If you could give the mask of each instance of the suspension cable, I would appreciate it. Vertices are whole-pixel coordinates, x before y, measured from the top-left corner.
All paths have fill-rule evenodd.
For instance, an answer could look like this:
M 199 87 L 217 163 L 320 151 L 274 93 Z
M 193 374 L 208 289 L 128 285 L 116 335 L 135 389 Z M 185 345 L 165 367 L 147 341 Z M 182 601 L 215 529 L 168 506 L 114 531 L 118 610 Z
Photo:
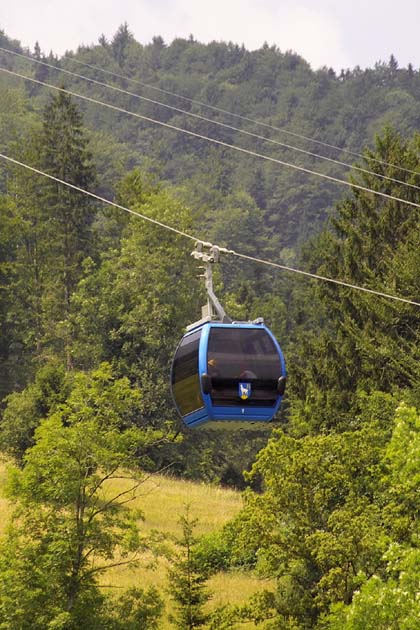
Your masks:
M 0 71 L 15 77 L 32 82 L 95 104 L 100 105 L 119 112 L 136 117 L 142 120 L 203 140 L 228 148 L 235 150 L 244 154 L 263 159 L 301 172 L 320 177 L 324 179 L 378 196 L 405 204 L 413 207 L 420 208 L 420 204 L 392 195 L 379 191 L 329 175 L 301 166 L 294 164 L 229 143 L 183 128 L 115 106 L 61 87 L 56 86 L 16 72 L 0 67 Z

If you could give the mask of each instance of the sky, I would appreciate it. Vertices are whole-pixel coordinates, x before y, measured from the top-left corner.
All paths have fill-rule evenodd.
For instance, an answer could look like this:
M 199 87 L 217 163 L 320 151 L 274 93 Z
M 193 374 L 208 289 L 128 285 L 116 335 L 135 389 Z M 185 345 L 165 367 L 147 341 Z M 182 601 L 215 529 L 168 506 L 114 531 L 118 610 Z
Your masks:
M 10 38 L 19 40 L 23 46 L 32 49 L 37 40 L 43 52 L 47 54 L 52 50 L 59 57 L 67 50 L 76 50 L 79 45 L 95 44 L 103 33 L 110 41 L 119 26 L 125 22 L 137 41 L 147 45 L 155 35 L 161 35 L 168 45 L 176 37 L 188 38 L 191 33 L 196 40 L 206 43 L 210 41 L 232 41 L 252 50 L 259 48 L 265 42 L 276 45 L 281 51 L 292 50 L 304 57 L 314 69 L 324 66 L 335 68 L 372 67 L 377 61 L 388 61 L 392 53 L 402 68 L 411 62 L 416 69 L 420 67 L 419 27 L 420 23 L 420 0 L 303 0 L 0 0 L 0 29 Z

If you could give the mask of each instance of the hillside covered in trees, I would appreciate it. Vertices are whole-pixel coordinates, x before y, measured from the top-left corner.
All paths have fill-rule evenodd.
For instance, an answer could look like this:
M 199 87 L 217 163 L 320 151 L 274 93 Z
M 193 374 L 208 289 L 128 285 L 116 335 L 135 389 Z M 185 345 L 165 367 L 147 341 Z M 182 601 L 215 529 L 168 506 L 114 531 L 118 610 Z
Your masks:
M 407 137 L 419 127 L 420 73 L 412 67 L 400 68 L 395 58 L 377 64 L 375 68 L 343 70 L 339 75 L 327 67 L 314 72 L 305 60 L 293 53 L 266 46 L 252 52 L 231 43 L 201 44 L 193 39 L 177 39 L 168 45 L 158 36 L 145 47 L 134 40 L 127 25 L 122 25 L 109 43 L 103 37 L 96 47 L 82 47 L 59 58 L 44 55 L 38 45 L 31 54 L 2 34 L 0 46 L 4 49 L 31 55 L 32 61 L 0 51 L 1 66 L 54 85 L 63 85 L 75 92 L 120 108 L 231 144 L 340 178 L 346 178 L 346 168 L 282 146 L 286 145 L 351 164 L 358 159 L 351 153 L 342 153 L 321 144 L 306 142 L 298 136 L 304 136 L 357 153 L 367 146 L 373 148 L 375 136 L 388 124 Z M 292 257 L 297 247 L 322 226 L 344 190 L 336 184 L 219 146 L 90 102 L 76 99 L 91 138 L 91 147 L 99 172 L 98 191 L 112 195 L 118 180 L 134 166 L 157 175 L 160 180 L 181 188 L 189 205 L 208 218 L 210 225 L 203 225 L 208 236 L 220 236 L 221 207 L 258 206 L 262 230 L 279 253 L 286 259 Z M 0 73 L 1 86 L 5 88 L 1 108 L 4 145 L 16 132 L 25 133 L 19 120 L 37 121 L 51 92 L 39 85 Z M 68 73 L 55 71 L 51 66 L 57 66 Z M 91 78 L 91 83 L 79 77 Z
M 0 449 L 11 464 L 7 496 L 15 507 L 0 545 L 0 630 L 160 628 L 163 602 L 156 589 L 135 588 L 116 596 L 101 589 L 101 576 L 115 564 L 137 564 L 154 555 L 170 562 L 169 579 L 178 610 L 171 622 L 176 628 L 303 630 L 417 630 L 419 617 L 420 329 L 419 111 L 420 71 L 400 68 L 394 58 L 369 70 L 315 71 L 298 55 L 266 46 L 253 52 L 230 43 L 199 44 L 193 37 L 166 45 L 160 37 L 142 47 L 123 24 L 112 39 L 57 57 L 27 51 L 1 32 L 0 48 Z M 197 318 L 204 296 L 196 262 L 190 257 L 191 241 L 99 201 L 98 196 L 177 229 L 248 254 L 346 282 L 341 287 L 226 256 L 215 272 L 217 292 L 227 311 L 238 320 L 263 316 L 285 350 L 288 373 L 287 396 L 272 433 L 184 431 L 176 415 L 167 385 L 171 358 L 186 325 Z M 145 532 L 130 502 L 138 498 L 145 476 L 164 470 L 180 477 L 244 489 L 244 507 L 225 527 L 206 537 L 197 537 L 189 510 L 179 515 L 183 536 L 175 543 Z M 253 572 L 270 582 L 246 603 L 209 609 L 206 582 L 217 571 Z M 407 300 L 394 300 L 351 288 L 349 284 Z M 351 173 L 336 160 L 358 164 Z

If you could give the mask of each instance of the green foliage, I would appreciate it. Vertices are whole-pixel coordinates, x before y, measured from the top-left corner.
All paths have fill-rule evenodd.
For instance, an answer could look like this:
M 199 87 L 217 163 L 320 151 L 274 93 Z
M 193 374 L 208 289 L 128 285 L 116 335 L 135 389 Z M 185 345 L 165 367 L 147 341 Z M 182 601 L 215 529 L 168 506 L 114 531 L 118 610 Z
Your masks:
M 196 272 L 183 239 L 137 219 L 126 226 L 126 235 L 121 244 L 121 250 L 110 251 L 104 258 L 101 266 L 96 268 L 91 262 L 86 268 L 86 277 L 79 285 L 72 322 L 77 338 L 72 350 L 77 364 L 83 367 L 90 367 L 100 360 L 112 360 L 119 373 L 127 376 L 140 387 L 143 398 L 143 414 L 150 421 L 160 423 L 168 417 L 169 399 L 167 382 L 172 355 L 186 325 L 198 315 L 201 299 Z M 165 192 L 149 192 L 135 171 L 120 188 L 121 199 L 127 199 L 132 209 L 182 230 L 189 230 L 192 222 L 190 210 Z
M 420 605 L 418 597 L 419 566 L 420 558 L 418 549 L 409 549 L 391 548 L 387 555 L 389 576 L 386 580 L 374 574 L 355 595 L 353 602 L 350 606 L 337 605 L 333 607 L 333 612 L 328 618 L 324 627 L 333 630 L 417 630 L 420 613 Z
M 218 609 L 211 614 L 207 626 L 208 630 L 233 630 L 238 626 L 236 625 L 237 619 L 237 615 L 236 610 L 230 607 L 226 606 Z
M 58 410 L 66 422 L 67 416 L 88 414 L 92 418 L 96 417 L 99 401 L 107 410 L 107 422 L 122 429 L 128 428 L 136 424 L 141 425 L 143 402 L 139 389 L 132 389 L 127 377 L 116 378 L 109 364 L 104 363 L 91 374 L 70 372 L 66 374 L 62 365 L 53 363 L 37 371 L 34 383 L 30 384 L 21 392 L 13 393 L 6 398 L 6 405 L 0 427 L 0 444 L 3 451 L 15 458 L 18 462 L 22 462 L 26 450 L 33 445 L 34 433 L 41 421 Z
M 276 607 L 276 598 L 273 592 L 267 590 L 263 590 L 251 597 L 248 603 L 238 609 L 235 616 L 242 621 L 250 623 L 253 622 L 255 626 L 271 630 L 301 630 L 302 627 L 295 617 L 288 615 L 278 614 Z
M 183 533 L 182 538 L 177 541 L 180 548 L 177 556 L 172 561 L 172 565 L 169 571 L 170 593 L 176 604 L 177 614 L 171 619 L 178 630 L 191 630 L 202 627 L 206 624 L 208 617 L 203 608 L 210 596 L 205 587 L 209 574 L 207 567 L 200 562 L 200 558 L 195 552 L 197 541 L 193 534 L 197 520 L 190 517 L 188 508 L 180 520 Z
M 233 628 L 241 622 L 272 630 L 415 628 L 418 617 L 418 524 L 420 364 L 419 314 L 411 305 L 394 303 L 343 287 L 280 278 L 250 263 L 227 260 L 215 277 L 217 292 L 230 314 L 237 318 L 265 317 L 285 348 L 290 384 L 280 417 L 285 432 L 268 436 L 187 434 L 182 442 L 164 440 L 161 428 L 176 417 L 168 391 L 169 361 L 186 324 L 198 318 L 203 296 L 186 239 L 110 209 L 98 212 L 91 199 L 13 166 L 0 174 L 0 382 L 2 405 L 0 446 L 22 466 L 12 474 L 11 493 L 18 506 L 0 558 L 0 627 L 6 630 L 158 628 L 163 604 L 155 590 L 134 589 L 112 602 L 98 588 L 97 577 L 108 563 L 130 561 L 143 544 L 125 505 L 142 478 L 136 474 L 130 489 L 111 497 L 107 480 L 140 464 L 147 469 L 170 465 L 179 474 L 247 488 L 242 514 L 218 534 L 196 541 L 188 514 L 183 521 L 184 535 L 171 573 L 179 608 L 177 627 Z M 314 272 L 384 292 L 418 299 L 420 258 L 418 209 L 355 188 L 336 206 L 339 188 L 274 165 L 219 147 L 86 104 L 83 118 L 91 128 L 88 133 L 71 98 L 62 93 L 50 100 L 39 86 L 28 89 L 8 77 L 0 77 L 0 143 L 10 154 L 82 188 L 93 189 L 152 219 L 248 254 L 294 265 L 302 244 L 308 241 L 299 264 Z M 400 68 L 394 56 L 372 69 L 344 71 L 338 76 L 328 67 L 315 72 L 298 55 L 265 45 L 252 52 L 233 44 L 176 39 L 168 46 L 158 35 L 146 47 L 138 43 L 124 23 L 109 43 L 103 35 L 98 46 L 80 46 L 75 59 L 100 67 L 213 106 L 216 120 L 224 110 L 263 122 L 268 136 L 270 124 L 353 150 L 369 143 L 352 183 L 418 203 L 420 137 L 406 140 L 419 123 L 420 74 L 412 67 Z M 242 607 L 228 606 L 204 614 L 206 579 L 211 572 L 230 566 L 253 567 L 277 583 L 274 591 L 264 590 Z M 189 120 L 187 128 L 225 142 L 278 157 L 265 142 L 196 118 Z M 180 113 L 144 102 L 144 114 L 180 126 Z M 41 80 L 57 79 L 57 72 L 38 65 L 33 74 Z M 22 53 L 20 45 L 0 33 L 0 44 Z M 1 53 L 2 63 L 15 70 L 23 62 Z M 105 89 L 95 83 L 91 95 L 105 101 Z M 324 163 L 324 173 L 338 176 L 336 164 Z M 311 157 L 301 154 L 299 165 L 313 169 Z M 125 108 L 134 110 L 138 101 L 127 95 Z M 35 45 L 34 58 L 43 59 L 40 44 Z M 262 447 L 251 472 L 241 477 Z M 292 152 L 284 148 L 283 160 L 292 161 Z
M 1 450 L 14 458 L 18 463 L 22 463 L 24 454 L 29 447 L 33 445 L 34 433 L 41 420 L 57 409 L 57 405 L 64 402 L 70 389 L 69 379 L 65 375 L 63 367 L 55 364 L 51 364 L 40 369 L 37 373 L 34 383 L 27 386 L 23 391 L 10 394 L 5 400 L 5 408 L 0 425 L 0 446 Z
M 417 493 L 420 481 L 419 459 L 420 453 L 420 416 L 415 409 L 402 404 L 397 410 L 395 426 L 393 431 L 392 436 L 387 448 L 386 454 L 391 476 L 391 483 L 396 496 L 401 503 L 406 504 L 409 510 L 416 506 L 417 497 Z M 414 519 L 416 514 L 412 514 Z M 420 507 L 420 502 L 417 506 Z
M 415 408 L 403 404 L 397 409 L 393 431 L 385 453 L 386 475 L 385 479 L 388 487 L 388 503 L 385 515 L 393 532 L 395 540 L 403 544 L 418 545 L 419 527 L 418 522 L 420 511 L 420 503 L 418 495 L 419 479 L 420 431 L 419 414 Z
M 124 22 L 108 42 L 102 35 L 97 45 L 79 47 L 75 53 L 68 53 L 55 65 L 66 65 L 74 59 L 94 67 L 83 69 L 77 64 L 77 71 L 104 82 L 104 75 L 95 66 L 130 79 L 128 84 L 117 77 L 108 77 L 116 86 L 134 91 L 143 83 L 216 107 L 208 116 L 238 129 L 242 126 L 236 118 L 227 119 L 218 108 L 265 124 L 262 134 L 274 138 L 270 125 L 317 138 L 355 152 L 364 146 L 388 123 L 408 137 L 418 128 L 419 73 L 410 65 L 406 69 L 392 63 L 378 63 L 374 68 L 363 70 L 357 67 L 337 75 L 327 67 L 314 72 L 305 60 L 290 51 L 282 52 L 275 46 L 264 46 L 251 52 L 231 42 L 212 42 L 206 45 L 192 39 L 175 38 L 168 46 L 158 34 L 147 46 L 136 42 L 128 25 Z M 248 192 L 263 212 L 265 235 L 276 239 L 280 248 L 294 248 L 319 230 L 331 214 L 334 204 L 340 197 L 340 189 L 332 184 L 311 182 L 300 174 L 260 160 L 258 167 L 248 156 L 154 126 L 141 124 L 131 117 L 118 115 L 92 104 L 85 104 L 85 119 L 97 134 L 112 135 L 109 144 L 120 155 L 99 159 L 103 190 L 121 168 L 121 152 L 127 156 L 126 167 L 159 168 L 162 178 L 176 185 L 182 184 L 190 188 L 192 198 L 202 186 L 208 194 L 209 207 L 217 208 L 220 195 Z M 10 130 L 20 128 L 46 103 L 46 94 L 38 87 L 28 88 L 2 77 L 2 91 L 5 101 L 3 127 L 0 102 L 0 125 L 8 142 Z M 282 149 L 282 154 L 263 141 L 248 137 L 236 130 L 189 118 L 188 129 L 234 144 L 292 162 L 296 156 L 291 150 Z M 173 124 L 180 124 L 180 114 L 152 103 L 142 102 L 142 113 Z M 90 85 L 90 96 L 120 106 L 122 95 L 110 92 L 99 85 Z M 33 72 L 42 80 L 58 79 L 57 72 L 38 65 Z M 19 70 L 22 62 L 3 53 L 4 65 Z M 3 35 L 4 47 L 22 52 L 22 46 Z M 336 165 L 323 162 L 326 174 L 342 177 Z M 137 111 L 138 100 L 127 96 L 124 103 L 129 111 Z M 181 99 L 168 101 L 171 105 L 188 110 L 194 106 Z M 314 159 L 300 154 L 299 164 L 312 169 Z M 69 89 L 80 89 L 80 80 L 66 75 Z M 44 59 L 38 44 L 33 55 L 35 59 Z M 163 101 L 156 92 L 147 95 Z M 105 154 L 110 150 L 101 143 Z
M 230 565 L 230 561 L 231 551 L 226 536 L 224 536 L 222 532 L 215 532 L 202 537 L 197 542 L 194 552 L 195 559 L 200 567 L 209 574 L 228 569 Z
M 245 507 L 228 531 L 233 546 L 232 559 L 253 558 L 257 567 L 264 575 L 277 576 L 277 587 L 273 605 L 279 618 L 294 619 L 304 628 L 311 627 L 319 614 L 328 610 L 330 605 L 337 601 L 350 602 L 353 593 L 360 584 L 361 575 L 367 576 L 382 567 L 382 555 L 387 546 L 388 536 L 383 524 L 380 507 L 374 500 L 380 477 L 381 442 L 376 431 L 370 428 L 358 432 L 294 439 L 279 432 L 259 454 L 251 473 L 251 477 L 262 476 L 264 491 L 261 495 L 247 491 Z
M 414 630 L 418 625 L 420 610 L 418 587 L 420 576 L 420 557 L 418 545 L 420 532 L 418 518 L 420 507 L 418 492 L 418 478 L 420 447 L 420 417 L 415 409 L 403 405 L 397 410 L 393 433 L 385 452 L 385 461 L 387 468 L 387 479 L 389 486 L 389 504 L 385 513 L 390 522 L 390 527 L 395 537 L 401 538 L 405 534 L 405 543 L 392 542 L 384 555 L 386 566 L 381 576 L 376 571 L 370 576 L 364 578 L 360 589 L 355 595 L 350 605 L 336 604 L 327 618 L 325 628 L 332 630 L 401 630 Z
M 121 25 L 115 34 L 112 40 L 111 45 L 111 50 L 113 55 L 120 66 L 122 67 L 127 57 L 127 48 L 129 44 L 133 37 L 129 30 L 127 22 Z
M 11 316 L 12 305 L 16 299 L 16 286 L 18 275 L 18 270 L 15 253 L 19 243 L 19 234 L 24 226 L 19 217 L 14 216 L 4 197 L 0 197 L 0 311 L 0 398 L 2 398 L 13 389 L 13 380 L 18 380 L 16 365 L 19 355 L 19 337 L 16 333 L 16 323 Z
M 163 612 L 164 606 L 163 602 L 156 588 L 152 587 L 146 590 L 139 588 L 132 588 L 127 590 L 114 604 L 112 618 L 113 623 L 109 624 L 109 630 L 146 630 L 159 630 L 159 624 Z
M 20 386 L 25 383 L 18 371 L 17 365 L 23 363 L 26 378 L 36 360 L 48 361 L 57 354 L 71 367 L 71 331 L 68 324 L 72 295 L 81 274 L 83 258 L 93 252 L 92 225 L 96 211 L 89 197 L 17 167 L 13 167 L 7 182 L 7 192 L 2 201 L 2 222 L 7 230 L 9 225 L 15 225 L 14 235 L 10 242 L 13 249 L 7 255 L 7 266 L 3 267 L 5 279 L 7 314 L 2 332 L 7 333 L 13 321 L 13 332 L 2 352 L 7 367 Z M 70 98 L 61 93 L 46 105 L 41 129 L 33 128 L 24 142 L 15 142 L 12 146 L 15 156 L 32 165 L 76 186 L 89 189 L 95 184 L 95 173 L 81 116 Z
M 91 227 L 95 216 L 95 209 L 90 198 L 66 187 L 47 182 L 44 186 L 44 190 L 41 201 L 44 205 L 49 228 L 49 250 L 55 262 L 57 275 L 65 280 L 61 287 L 60 303 L 65 302 L 68 313 L 72 293 L 80 276 L 82 259 L 92 253 Z M 88 143 L 82 124 L 82 117 L 69 96 L 61 92 L 45 108 L 42 133 L 39 141 L 42 167 L 50 174 L 85 190 L 90 190 L 95 182 L 95 169 L 91 162 L 91 154 L 87 147 Z
M 127 382 L 114 380 L 106 365 L 91 376 L 84 374 L 76 375 L 74 387 L 65 402 L 40 424 L 35 433 L 35 444 L 25 453 L 23 470 L 11 469 L 9 496 L 18 503 L 6 540 L 2 544 L 0 560 L 0 609 L 3 626 L 9 629 L 59 627 L 74 629 L 84 627 L 91 629 L 102 627 L 100 619 L 105 601 L 96 580 L 108 567 L 136 562 L 140 551 L 148 546 L 147 540 L 140 536 L 134 514 L 126 507 L 135 497 L 144 477 L 138 469 L 139 456 L 153 443 L 162 437 L 160 433 L 138 429 L 127 422 L 126 414 L 138 404 L 138 392 L 130 389 Z M 111 479 L 125 480 L 125 486 L 115 491 L 107 490 Z M 150 615 L 156 616 L 159 606 Z

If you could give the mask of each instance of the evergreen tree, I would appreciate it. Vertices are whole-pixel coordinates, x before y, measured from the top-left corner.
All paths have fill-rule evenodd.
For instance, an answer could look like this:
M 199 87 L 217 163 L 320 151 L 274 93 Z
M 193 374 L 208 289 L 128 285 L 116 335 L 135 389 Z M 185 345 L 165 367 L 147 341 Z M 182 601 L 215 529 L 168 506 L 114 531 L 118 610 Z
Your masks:
M 181 550 L 177 557 L 172 561 L 172 567 L 169 571 L 170 593 L 176 604 L 177 615 L 171 619 L 178 630 L 193 630 L 204 626 L 208 618 L 203 609 L 205 603 L 209 600 L 210 596 L 205 587 L 208 576 L 206 569 L 194 554 L 197 541 L 193 534 L 197 519 L 191 519 L 188 507 L 185 514 L 181 517 L 180 522 L 182 529 L 182 536 L 178 541 Z
M 392 53 L 389 60 L 389 68 L 391 72 L 392 76 L 395 76 L 397 72 L 399 66 L 397 61 L 394 55 Z
M 113 56 L 119 65 L 119 66 L 123 67 L 127 57 L 128 52 L 127 49 L 130 43 L 134 39 L 129 29 L 127 22 L 124 22 L 124 24 L 120 25 L 111 42 L 111 51 Z
M 40 192 L 43 186 L 42 177 L 30 174 L 19 168 L 13 168 L 9 175 L 7 193 L 3 199 L 4 215 L 1 222 L 5 230 L 10 221 L 16 226 L 10 241 L 13 246 L 13 259 L 9 261 L 4 287 L 9 287 L 9 296 L 6 320 L 9 324 L 11 334 L 6 336 L 5 340 L 7 348 L 7 363 L 10 376 L 14 381 L 14 388 L 23 386 L 30 371 L 34 358 L 41 355 L 47 327 L 44 298 L 46 277 L 54 271 L 48 263 L 48 221 L 44 219 L 40 199 Z M 39 164 L 39 149 L 37 141 L 32 132 L 18 157 L 29 163 Z
M 0 401 L 19 381 L 18 372 L 19 356 L 21 347 L 19 335 L 16 330 L 16 322 L 10 317 L 12 306 L 16 301 L 16 282 L 18 274 L 18 268 L 16 252 L 19 241 L 19 235 L 23 227 L 23 222 L 12 213 L 5 197 L 0 197 L 0 204 L 0 333 Z
M 49 68 L 41 63 L 34 63 L 35 68 L 34 78 L 39 81 L 44 82 L 48 80 Z M 33 55 L 36 60 L 41 62 L 46 60 L 43 55 L 38 41 L 36 41 Z M 42 90 L 42 86 L 32 83 L 28 87 L 29 92 L 32 96 L 36 96 Z
M 66 324 L 70 311 L 72 295 L 82 272 L 82 260 L 94 252 L 92 226 L 96 213 L 92 199 L 62 185 L 46 181 L 41 192 L 42 220 L 47 227 L 45 239 L 43 243 L 50 272 L 45 275 L 45 299 L 48 295 L 48 310 L 55 326 L 64 321 L 64 326 L 56 330 L 59 343 L 65 347 L 67 366 L 72 366 L 70 348 L 71 342 Z M 60 93 L 50 101 L 45 110 L 42 131 L 39 141 L 41 166 L 51 175 L 86 190 L 92 190 L 95 183 L 95 171 L 91 161 L 91 154 L 88 148 L 88 141 L 82 125 L 82 118 L 71 98 L 64 93 Z
M 71 333 L 68 322 L 71 306 L 72 294 L 81 275 L 83 258 L 94 253 L 92 225 L 96 215 L 96 210 L 90 198 L 64 186 L 18 167 L 12 167 L 4 204 L 7 209 L 4 218 L 6 222 L 8 213 L 19 227 L 15 234 L 14 265 L 9 269 L 10 279 L 13 278 L 13 299 L 8 306 L 8 319 L 12 321 L 15 340 L 22 347 L 20 360 L 25 372 L 29 372 L 34 361 L 58 355 L 71 367 Z M 31 131 L 24 145 L 16 145 L 15 149 L 23 162 L 34 165 L 58 178 L 85 189 L 91 189 L 96 181 L 86 135 L 83 129 L 81 116 L 69 97 L 61 93 L 50 101 L 45 110 L 42 128 Z
M 62 92 L 51 100 L 45 109 L 42 134 L 40 139 L 41 153 L 41 163 L 48 173 L 71 184 L 91 191 L 95 183 L 95 172 L 91 161 L 92 157 L 88 147 L 88 142 L 82 123 L 82 117 L 69 96 Z M 60 185 L 52 183 L 47 185 L 44 193 L 45 209 L 45 219 L 48 219 L 54 239 L 49 245 L 57 265 L 58 260 L 63 259 L 61 264 L 64 283 L 64 301 L 69 304 L 71 295 L 80 274 L 81 260 L 86 256 L 92 254 L 92 236 L 91 227 L 96 213 L 91 198 Z
M 252 196 L 258 207 L 262 210 L 266 209 L 265 187 L 265 183 L 264 172 L 262 168 L 257 168 L 254 173 L 253 178 L 251 182 L 249 191 L 251 196 Z
M 322 284 L 312 294 L 317 306 L 318 326 L 322 326 L 322 332 L 312 335 L 305 330 L 299 340 L 298 356 L 290 362 L 291 372 L 289 395 L 293 396 L 293 422 L 308 430 L 354 428 L 357 421 L 357 402 L 360 391 L 370 393 L 377 389 L 386 392 L 396 392 L 405 388 L 418 388 L 420 359 L 419 350 L 420 329 L 416 308 L 349 289 Z M 353 195 L 340 204 L 332 226 L 318 239 L 307 256 L 307 262 L 316 273 L 386 293 L 395 294 L 415 300 L 419 294 L 420 234 L 417 209 L 396 201 L 382 199 L 360 190 L 354 190 Z M 419 185 L 419 179 L 414 173 L 404 172 L 390 164 L 397 164 L 410 171 L 418 169 L 417 138 L 410 144 L 389 128 L 383 136 L 377 138 L 376 152 L 366 152 L 366 166 L 384 175 Z M 405 187 L 396 182 L 380 179 L 366 173 L 355 181 L 361 185 L 415 202 L 417 198 L 416 189 Z M 314 311 L 313 303 L 307 302 L 300 309 Z M 387 162 L 388 166 L 376 163 L 376 159 Z

